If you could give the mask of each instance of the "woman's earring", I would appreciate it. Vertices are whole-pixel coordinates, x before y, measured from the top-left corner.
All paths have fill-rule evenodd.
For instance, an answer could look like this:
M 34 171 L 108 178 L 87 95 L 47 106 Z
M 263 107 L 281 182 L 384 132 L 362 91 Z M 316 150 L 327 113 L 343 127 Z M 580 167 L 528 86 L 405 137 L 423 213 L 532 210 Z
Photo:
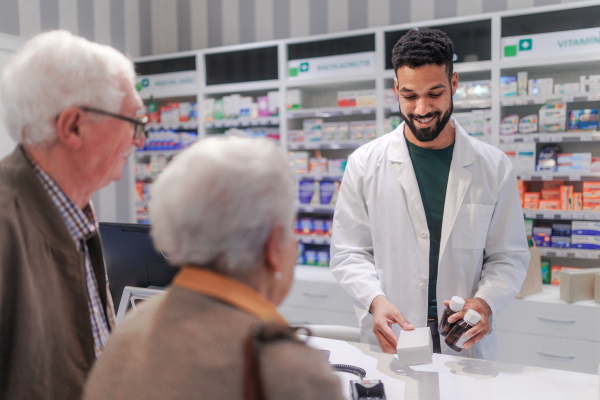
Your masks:
M 276 280 L 281 280 L 283 277 L 283 275 L 281 271 L 279 271 L 275 273 L 274 276 Z

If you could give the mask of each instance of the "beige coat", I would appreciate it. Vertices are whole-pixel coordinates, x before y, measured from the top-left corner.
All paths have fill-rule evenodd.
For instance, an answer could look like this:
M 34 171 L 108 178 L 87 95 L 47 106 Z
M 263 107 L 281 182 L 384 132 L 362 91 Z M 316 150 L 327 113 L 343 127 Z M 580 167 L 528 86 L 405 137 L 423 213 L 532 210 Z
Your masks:
M 87 376 L 95 360 L 92 329 L 90 321 L 83 252 L 79 252 L 58 210 L 36 176 L 34 170 L 18 146 L 13 154 L 0 161 L 0 399 L 80 399 Z M 106 279 L 99 238 L 97 234 L 87 242 L 97 282 L 102 283 Z M 114 320 L 112 303 L 107 303 L 107 285 L 99 285 L 100 297 L 109 321 Z
M 259 319 L 231 305 L 182 287 L 172 287 L 166 294 L 156 295 L 128 314 L 115 331 L 99 361 L 94 368 L 87 385 L 84 398 L 88 400 L 181 399 L 221 399 L 234 400 L 243 399 L 243 343 L 252 325 L 259 323 Z M 287 400 L 304 399 L 342 399 L 339 379 L 332 373 L 323 355 L 301 343 L 288 340 L 266 345 L 262 351 L 261 365 L 267 399 L 283 399 Z

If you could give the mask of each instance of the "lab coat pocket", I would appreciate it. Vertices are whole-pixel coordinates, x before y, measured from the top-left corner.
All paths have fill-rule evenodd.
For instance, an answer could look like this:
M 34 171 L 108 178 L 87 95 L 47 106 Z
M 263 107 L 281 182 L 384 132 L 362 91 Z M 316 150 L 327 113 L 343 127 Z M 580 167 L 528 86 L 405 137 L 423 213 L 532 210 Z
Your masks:
M 494 210 L 494 206 L 475 204 L 462 204 L 452 230 L 452 244 L 453 248 L 471 249 L 484 249 L 485 243 L 492 215 Z

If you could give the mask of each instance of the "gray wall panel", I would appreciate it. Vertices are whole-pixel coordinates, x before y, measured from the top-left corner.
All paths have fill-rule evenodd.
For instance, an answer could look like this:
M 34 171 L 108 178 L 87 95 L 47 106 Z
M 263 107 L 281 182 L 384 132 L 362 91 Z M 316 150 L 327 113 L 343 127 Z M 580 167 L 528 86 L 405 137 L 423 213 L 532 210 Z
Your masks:
M 93 0 L 78 0 L 77 4 L 78 18 L 78 34 L 83 37 L 89 40 L 94 40 L 95 37 L 94 32 L 94 4 Z
M 483 0 L 483 10 L 481 10 L 485 13 L 489 12 L 506 11 L 507 9 L 507 0 Z
M 222 46 L 222 11 L 221 4 L 220 0 L 207 0 L 208 28 L 208 46 L 211 47 Z
M 322 0 L 310 0 L 310 8 L 309 12 L 310 26 L 310 34 L 315 35 L 328 33 L 328 11 L 327 2 Z
M 19 0 L 0 0 L 0 32 L 2 32 L 13 35 L 20 35 L 19 10 Z
M 191 38 L 191 9 L 190 0 L 177 0 L 177 29 L 178 51 L 187 51 L 192 49 Z
M 59 7 L 58 0 L 40 0 L 40 5 L 41 27 L 42 31 L 54 30 L 59 28 Z
M 411 4 L 410 0 L 390 0 L 390 24 L 397 24 L 406 23 L 410 22 L 411 10 Z
M 348 26 L 350 30 L 355 29 L 363 29 L 368 27 L 368 6 L 366 0 L 349 0 L 348 3 Z
M 139 4 L 140 37 L 140 56 L 152 55 L 152 35 L 151 4 L 149 0 L 141 0 Z
M 111 45 L 120 51 L 124 53 L 126 52 L 125 39 L 125 17 L 124 0 L 110 0 L 110 29 Z
M 255 0 L 241 0 L 239 4 L 240 43 L 250 43 L 255 41 Z
M 443 18 L 455 17 L 457 14 L 457 0 L 435 0 L 435 4 L 434 15 L 436 19 Z
M 275 0 L 273 4 L 274 8 L 273 12 L 274 18 L 274 39 L 284 39 L 290 37 L 290 3 L 289 5 L 290 0 Z

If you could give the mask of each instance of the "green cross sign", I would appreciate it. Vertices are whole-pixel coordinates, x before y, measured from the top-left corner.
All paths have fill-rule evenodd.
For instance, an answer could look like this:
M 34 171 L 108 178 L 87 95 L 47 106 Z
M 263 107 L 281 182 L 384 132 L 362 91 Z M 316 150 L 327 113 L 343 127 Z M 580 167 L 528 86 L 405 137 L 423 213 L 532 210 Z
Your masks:
M 532 49 L 532 39 L 523 39 L 519 41 L 519 51 L 527 51 Z

